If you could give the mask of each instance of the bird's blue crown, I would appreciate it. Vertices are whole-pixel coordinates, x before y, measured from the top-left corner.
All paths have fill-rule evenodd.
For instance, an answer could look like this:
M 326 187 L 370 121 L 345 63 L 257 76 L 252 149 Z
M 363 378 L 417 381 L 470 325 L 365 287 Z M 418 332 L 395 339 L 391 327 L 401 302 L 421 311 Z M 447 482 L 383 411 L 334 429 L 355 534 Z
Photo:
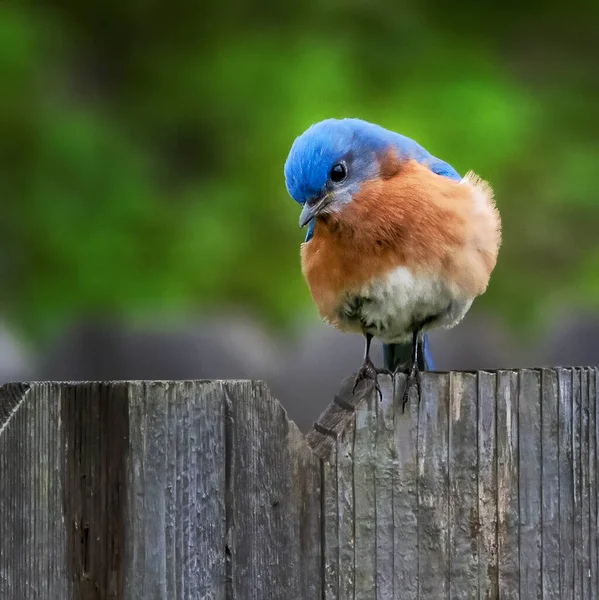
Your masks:
M 377 155 L 388 148 L 393 147 L 400 158 L 410 158 L 426 164 L 436 173 L 455 179 L 459 179 L 457 172 L 449 165 L 429 154 L 425 149 L 412 139 L 379 126 L 359 119 L 327 119 L 311 126 L 295 140 L 286 161 L 284 171 L 287 189 L 290 195 L 296 202 L 303 204 L 312 197 L 321 193 L 325 186 L 332 166 L 350 155 L 357 168 L 354 172 L 357 181 L 364 180 L 377 174 Z

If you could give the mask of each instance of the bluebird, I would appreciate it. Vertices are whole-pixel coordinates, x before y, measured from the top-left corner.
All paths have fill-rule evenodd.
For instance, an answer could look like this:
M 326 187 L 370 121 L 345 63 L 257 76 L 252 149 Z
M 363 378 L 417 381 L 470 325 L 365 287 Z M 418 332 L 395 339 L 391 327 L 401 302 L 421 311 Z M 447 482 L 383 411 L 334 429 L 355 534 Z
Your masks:
M 410 387 L 415 380 L 420 397 L 420 371 L 433 369 L 426 332 L 435 327 L 451 328 L 461 321 L 476 297 L 484 292 L 496 263 L 501 237 L 501 222 L 489 184 L 470 171 L 463 177 L 450 165 L 432 155 L 412 139 L 359 119 L 326 119 L 311 126 L 293 142 L 283 170 L 289 195 L 302 207 L 298 225 L 308 227 L 306 238 L 301 247 L 301 267 L 312 297 L 323 319 L 341 331 L 360 333 L 365 337 L 364 361 L 354 382 L 372 378 L 379 393 L 376 368 L 369 355 L 373 336 L 383 342 L 386 371 L 409 373 L 403 400 L 404 408 Z

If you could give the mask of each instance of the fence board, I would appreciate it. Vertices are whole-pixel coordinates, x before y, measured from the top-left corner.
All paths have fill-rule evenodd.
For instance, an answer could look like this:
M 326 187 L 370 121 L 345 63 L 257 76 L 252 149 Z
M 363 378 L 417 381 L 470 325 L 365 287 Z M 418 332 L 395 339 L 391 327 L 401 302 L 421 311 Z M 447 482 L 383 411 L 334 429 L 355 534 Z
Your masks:
M 582 491 L 581 480 L 582 475 L 581 468 L 581 425 L 582 421 L 581 410 L 581 375 L 580 370 L 574 369 L 572 384 L 573 401 L 572 418 L 573 437 L 572 435 L 573 471 L 573 491 L 574 517 L 572 525 L 574 530 L 573 537 L 574 537 L 573 560 L 574 593 L 573 595 L 575 599 L 583 598 L 583 592 L 582 581 L 583 577 L 582 562 L 582 554 L 583 550 L 582 537 L 582 500 L 581 495 Z
M 477 469 L 477 388 L 476 375 L 469 373 L 452 373 L 450 381 L 449 442 L 449 490 L 450 580 L 450 597 L 476 598 L 478 594 L 478 567 L 477 538 L 478 534 Z
M 572 425 L 573 403 L 572 389 L 573 371 L 569 369 L 560 369 L 558 373 L 559 389 L 558 447 L 559 457 L 559 494 L 560 552 L 561 556 L 560 569 L 560 597 L 564 600 L 574 600 L 574 559 L 572 551 L 563 553 L 561 549 L 574 548 L 574 521 L 573 452 L 573 429 Z
M 340 587 L 340 530 L 338 497 L 337 444 L 335 444 L 327 460 L 322 464 L 322 495 L 323 521 L 322 525 L 323 545 L 322 551 L 324 560 L 323 565 L 324 600 L 338 600 Z
M 372 395 L 357 408 L 354 442 L 353 478 L 354 484 L 354 508 L 355 556 L 360 558 L 355 564 L 355 587 L 354 596 L 355 600 L 375 600 L 377 579 L 376 572 L 377 545 L 376 532 L 376 510 L 375 479 L 377 420 L 377 405 L 379 401 L 378 396 Z
M 478 509 L 479 519 L 478 554 L 479 563 L 478 580 L 478 600 L 486 600 L 499 597 L 498 583 L 497 518 L 497 488 L 496 403 L 495 398 L 497 386 L 496 374 L 479 371 L 478 378 L 478 491 Z
M 520 599 L 525 600 L 536 600 L 542 596 L 541 543 L 542 495 L 541 480 L 542 453 L 541 442 L 541 399 L 540 376 L 539 372 L 526 369 L 519 372 L 519 478 L 520 560 Z
M 300 569 L 288 566 L 301 564 L 298 520 L 302 499 L 293 483 L 293 468 L 290 447 L 290 425 L 282 408 L 270 395 L 263 385 L 239 381 L 236 391 L 236 401 L 228 402 L 228 417 L 231 421 L 231 516 L 235 527 L 231 550 L 233 593 L 236 598 L 262 598 L 266 600 L 277 597 L 277 590 L 300 590 Z M 319 554 L 319 550 L 312 535 L 310 551 Z M 311 573 L 320 589 L 319 573 Z M 280 555 L 280 548 L 286 548 L 285 561 Z M 318 468 L 314 459 L 313 468 Z
M 418 495 L 419 491 L 418 464 L 418 402 L 414 394 L 414 386 L 410 392 L 410 399 L 405 411 L 402 410 L 403 396 L 406 383 L 406 375 L 400 375 L 395 378 L 394 388 L 395 438 L 397 457 L 397 470 L 393 488 L 394 520 L 395 576 L 394 587 L 396 600 L 415 600 L 418 596 L 419 575 L 418 571 L 419 549 Z
M 448 518 L 449 510 L 449 376 L 445 375 L 439 380 L 428 374 L 423 374 L 423 396 L 420 403 L 418 427 L 418 549 L 419 599 L 441 600 L 449 597 L 449 574 L 450 556 Z
M 516 600 L 520 597 L 519 501 L 519 410 L 518 373 L 511 371 L 500 371 L 497 375 L 497 391 L 496 409 L 497 431 L 497 481 L 498 491 L 497 495 L 498 527 L 498 579 L 499 597 L 503 600 Z
M 355 417 L 340 435 L 337 459 L 337 479 L 339 520 L 340 574 L 339 600 L 353 600 L 355 592 L 355 532 L 353 462 L 355 427 Z
M 589 462 L 589 509 L 590 513 L 589 534 L 590 588 L 590 596 L 591 600 L 597 600 L 598 596 L 597 567 L 597 520 L 596 471 L 596 442 L 595 438 L 596 424 L 596 385 L 594 369 L 589 369 L 588 376 L 589 417 L 588 438 Z
M 588 373 L 588 369 L 580 369 L 581 406 L 581 504 L 582 515 L 581 524 L 582 552 L 582 587 L 583 597 L 586 599 L 590 597 L 590 553 L 589 530 L 590 523 L 589 486 L 589 449 L 588 445 L 589 429 L 589 399 L 588 394 L 589 390 Z
M 225 415 L 225 405 L 220 396 L 218 386 L 212 385 L 204 391 L 204 402 L 192 404 L 193 410 L 191 430 L 194 434 L 196 446 L 196 512 L 193 516 L 198 548 L 207 548 L 206 552 L 196 554 L 196 564 L 192 566 L 198 574 L 197 597 L 209 600 L 224 600 L 229 583 L 228 579 L 231 575 L 227 568 L 227 552 L 216 550 L 224 543 L 229 544 L 228 530 L 232 525 L 227 519 L 226 507 L 227 501 L 227 482 L 226 455 L 227 449 Z
M 562 558 L 560 552 L 560 534 L 559 511 L 560 492 L 559 487 L 559 445 L 555 442 L 559 439 L 558 416 L 558 389 L 557 372 L 546 369 L 542 371 L 541 389 L 542 393 L 541 404 L 541 415 L 542 499 L 541 515 L 542 525 L 542 588 L 543 598 L 549 600 L 553 599 L 560 600 L 560 565 Z
M 423 373 L 421 398 L 413 387 L 405 414 L 401 407 L 406 375 L 380 375 L 381 400 L 368 382 L 354 393 L 350 377 L 307 438 L 297 428 L 262 383 L 250 382 L 138 382 L 13 384 L 0 388 L 0 598 L 27 600 L 196 600 L 372 600 L 446 598 L 595 600 L 599 583 L 597 459 L 599 432 L 597 413 L 597 370 L 576 368 L 466 373 Z
M 595 449 L 595 468 L 593 472 L 594 486 L 594 497 L 596 504 L 596 528 L 594 538 L 597 546 L 596 559 L 596 593 L 599 598 L 599 398 L 599 368 L 592 368 L 592 375 L 594 383 L 593 403 L 595 407 L 595 427 L 594 432 L 590 435 L 594 435 Z
M 376 526 L 376 599 L 386 598 L 393 600 L 394 596 L 394 565 L 395 559 L 394 536 L 389 533 L 393 531 L 394 523 L 394 505 L 393 501 L 394 483 L 394 478 L 396 466 L 395 432 L 393 415 L 394 407 L 393 381 L 390 376 L 382 375 L 379 381 L 382 394 L 382 398 L 376 409 L 377 421 L 375 425 L 376 431 L 376 446 L 373 458 L 375 471 L 375 504 Z

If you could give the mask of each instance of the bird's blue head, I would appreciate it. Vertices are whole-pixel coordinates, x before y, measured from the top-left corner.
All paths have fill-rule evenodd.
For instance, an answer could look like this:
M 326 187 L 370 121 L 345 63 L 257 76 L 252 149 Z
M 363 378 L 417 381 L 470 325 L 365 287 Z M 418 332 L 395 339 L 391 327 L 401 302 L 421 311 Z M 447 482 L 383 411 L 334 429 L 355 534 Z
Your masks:
M 312 220 L 318 213 L 334 210 L 350 200 L 362 182 L 376 176 L 378 170 L 377 153 L 387 145 L 383 135 L 385 130 L 375 125 L 356 119 L 327 119 L 312 126 L 294 141 L 286 162 L 284 170 L 287 189 L 292 198 L 303 206 L 300 223 L 302 227 Z
M 292 198 L 303 207 L 300 217 L 301 228 L 311 222 L 318 214 L 337 211 L 345 204 L 351 201 L 363 182 L 377 177 L 379 172 L 379 159 L 386 150 L 393 148 L 400 159 L 411 158 L 421 162 L 426 162 L 431 169 L 438 173 L 435 167 L 451 169 L 450 176 L 457 175 L 450 166 L 434 158 L 423 148 L 411 139 L 362 120 L 352 119 L 328 119 L 311 126 L 294 141 L 285 164 L 284 171 L 287 189 Z

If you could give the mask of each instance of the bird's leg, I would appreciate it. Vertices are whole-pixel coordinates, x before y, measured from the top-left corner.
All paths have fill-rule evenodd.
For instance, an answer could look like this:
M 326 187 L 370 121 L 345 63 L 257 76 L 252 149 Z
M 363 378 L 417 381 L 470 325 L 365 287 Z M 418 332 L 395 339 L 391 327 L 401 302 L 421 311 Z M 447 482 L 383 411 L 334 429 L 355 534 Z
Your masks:
M 369 333 L 365 333 L 365 351 L 364 360 L 362 365 L 356 376 L 353 389 L 353 393 L 361 380 L 372 379 L 374 382 L 375 388 L 381 400 L 382 400 L 382 392 L 377 378 L 378 372 L 369 355 L 370 351 L 370 347 L 373 335 Z
M 413 333 L 412 360 L 411 368 L 408 375 L 402 401 L 402 412 L 405 412 L 405 406 L 408 400 L 410 388 L 414 382 L 416 383 L 419 401 L 421 397 L 421 373 L 418 364 L 418 349 L 421 329 L 415 329 Z

